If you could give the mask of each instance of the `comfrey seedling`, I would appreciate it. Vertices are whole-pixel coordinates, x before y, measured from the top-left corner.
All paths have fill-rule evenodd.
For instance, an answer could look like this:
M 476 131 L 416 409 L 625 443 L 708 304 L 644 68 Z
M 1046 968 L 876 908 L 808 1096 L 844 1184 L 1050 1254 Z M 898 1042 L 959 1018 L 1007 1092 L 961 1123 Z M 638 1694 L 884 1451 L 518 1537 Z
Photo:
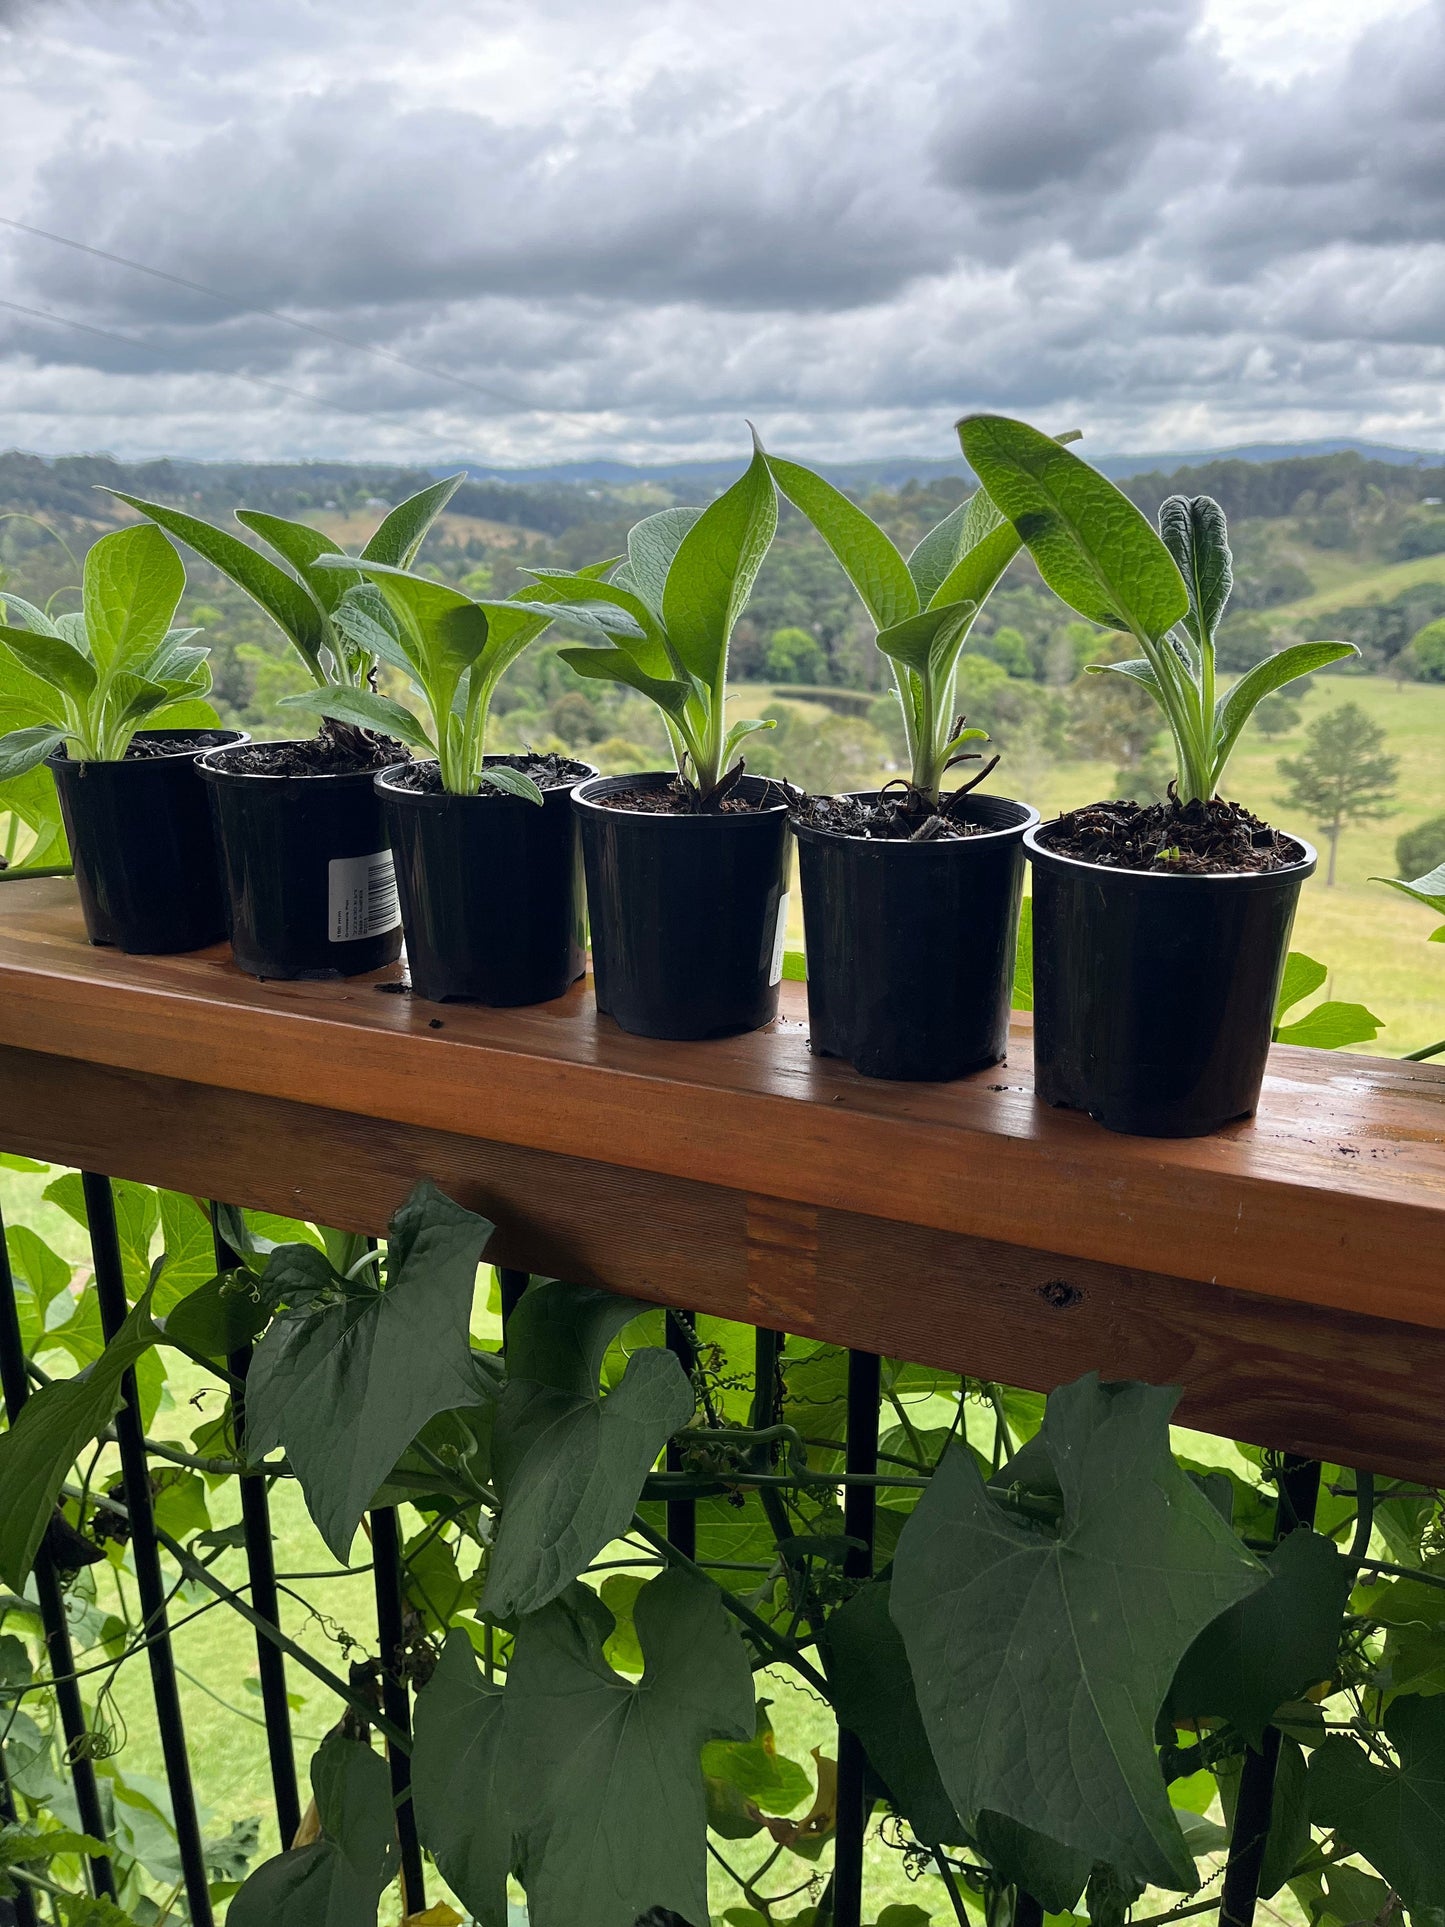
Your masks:
M 465 476 L 460 472 L 421 491 L 396 506 L 383 519 L 357 559 L 345 558 L 338 544 L 322 532 L 298 522 L 259 511 L 238 509 L 235 519 L 259 536 L 294 574 L 227 531 L 187 513 L 114 490 L 110 491 L 194 550 L 238 586 L 279 626 L 296 650 L 317 686 L 369 687 L 375 658 L 350 636 L 343 614 L 367 584 L 359 564 L 364 561 L 409 568 L 426 534 Z M 341 567 L 321 567 L 322 558 L 343 558 Z
M 733 755 L 749 732 L 774 725 L 755 720 L 726 723 L 728 645 L 777 527 L 777 502 L 765 457 L 758 448 L 745 474 L 706 509 L 672 508 L 647 518 L 629 532 L 627 559 L 608 580 L 584 573 L 536 572 L 536 584 L 557 616 L 580 622 L 605 636 L 606 647 L 566 647 L 559 653 L 579 674 L 628 686 L 652 700 L 664 714 L 680 778 L 694 789 L 703 808 L 718 802 L 743 768 Z
M 530 776 L 505 764 L 484 768 L 485 740 L 492 699 L 501 674 L 554 620 L 554 609 L 531 607 L 547 600 L 546 592 L 533 584 L 509 600 L 476 600 L 443 584 L 373 560 L 328 556 L 317 560 L 317 574 L 363 571 L 372 580 L 348 592 L 333 612 L 333 621 L 357 656 L 379 659 L 405 673 L 426 707 L 429 726 L 394 699 L 366 688 L 333 686 L 287 698 L 282 705 L 305 708 L 358 727 L 381 731 L 436 759 L 443 788 L 454 795 L 474 795 L 486 784 L 541 805 L 542 793 Z
M 0 690 L 7 712 L 33 714 L 38 720 L 0 737 L 0 781 L 23 775 L 62 745 L 78 760 L 121 761 L 142 725 L 205 726 L 216 718 L 205 708 L 198 719 L 194 705 L 211 687 L 206 648 L 193 645 L 198 629 L 171 627 L 186 582 L 183 566 L 173 547 L 159 529 L 144 524 L 105 535 L 90 547 L 82 571 L 83 610 L 54 617 L 20 598 L 0 591 L 0 611 L 20 614 L 27 626 L 0 625 Z
M 925 536 L 907 559 L 865 512 L 811 469 L 771 456 L 767 463 L 779 489 L 808 519 L 841 563 L 876 627 L 876 646 L 889 658 L 902 711 L 910 765 L 910 789 L 936 807 L 945 775 L 957 763 L 978 760 L 967 744 L 987 738 L 984 730 L 966 727 L 953 708 L 959 660 L 975 618 L 1021 546 L 1019 535 L 980 488 Z M 992 762 L 958 793 L 974 787 L 992 767 Z
M 1215 635 L 1232 587 L 1232 564 L 1223 509 L 1209 497 L 1170 497 L 1159 510 L 1160 533 L 1113 483 L 1060 445 L 1026 424 L 996 416 L 975 414 L 958 423 L 963 452 L 986 490 L 1027 545 L 1044 580 L 1067 605 L 1092 622 L 1132 635 L 1144 654 L 1138 659 L 1091 667 L 1130 678 L 1148 690 L 1164 713 L 1178 759 L 1175 793 L 1180 804 L 1213 799 L 1240 733 L 1260 700 L 1294 680 L 1359 652 L 1342 640 L 1294 644 L 1263 660 L 1222 693 L 1217 688 Z

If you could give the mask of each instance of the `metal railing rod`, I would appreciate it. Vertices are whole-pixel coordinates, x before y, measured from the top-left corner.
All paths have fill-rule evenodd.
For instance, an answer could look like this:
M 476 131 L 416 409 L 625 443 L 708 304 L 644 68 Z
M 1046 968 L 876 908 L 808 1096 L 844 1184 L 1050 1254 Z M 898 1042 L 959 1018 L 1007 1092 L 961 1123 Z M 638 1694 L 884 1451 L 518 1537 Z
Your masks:
M 372 1510 L 370 1519 L 381 1670 L 382 1709 L 393 1725 L 410 1737 L 410 1702 L 405 1670 L 405 1639 L 402 1562 L 396 1510 L 390 1506 Z M 400 1746 L 388 1745 L 387 1752 L 396 1811 L 401 1861 L 403 1919 L 426 1909 L 423 1863 L 411 1793 L 410 1754 Z
M 17 1883 L 13 1898 L 8 1903 L 0 1900 L 0 1908 L 8 1905 L 14 1927 L 39 1927 L 32 1891 L 22 1880 Z M 15 1825 L 19 1823 L 19 1816 L 10 1782 L 0 1759 L 0 1825 Z M 0 1912 L 0 1927 L 6 1927 L 5 1914 Z
M 1248 1749 L 1242 1769 L 1218 1916 L 1222 1927 L 1252 1927 L 1274 1807 L 1274 1791 L 1282 1738 L 1278 1727 L 1266 1727 L 1262 1750 Z M 1275 1523 L 1276 1544 L 1299 1526 L 1312 1525 L 1319 1495 L 1321 1468 L 1317 1461 L 1288 1455 L 1281 1465 Z
M 90 1735 L 75 1669 L 62 1589 L 50 1554 L 42 1544 L 32 1574 L 40 1610 L 48 1666 L 54 1688 L 82 1831 L 96 1839 L 107 1839 L 90 1747 Z M 0 1384 L 9 1423 L 13 1425 L 30 1393 L 18 1309 L 3 1220 L 0 1215 Z M 88 1858 L 90 1882 L 94 1896 L 115 1899 L 118 1892 L 110 1857 L 97 1855 Z
M 684 1498 L 666 1500 L 667 1536 L 671 1544 L 688 1559 L 696 1559 L 696 1500 Z M 665 1319 L 666 1347 L 678 1360 L 685 1374 L 690 1377 L 695 1364 L 696 1352 L 691 1321 L 669 1309 Z M 683 1469 L 681 1449 L 675 1440 L 670 1440 L 666 1449 L 666 1470 L 677 1472 Z
M 122 1380 L 122 1402 L 115 1421 L 125 1501 L 131 1522 L 131 1544 L 146 1636 L 153 1695 L 191 1927 L 213 1927 L 214 1921 L 186 1740 L 179 1688 L 169 1631 L 136 1374 L 131 1369 Z M 128 1308 L 111 1185 L 108 1177 L 83 1171 L 82 1178 L 102 1332 L 109 1344 L 125 1322 Z
M 526 1271 L 502 1267 L 497 1267 L 504 1339 L 507 1325 L 514 1310 L 531 1282 L 531 1274 Z
M 301 1825 L 301 1812 L 283 1652 L 257 1630 L 256 1649 L 267 1749 L 281 1849 L 289 1849 Z M 246 1474 L 239 1479 L 243 1537 L 252 1604 L 256 1611 L 279 1630 L 280 1612 L 266 1478 L 261 1474 Z M 238 1458 L 245 1458 L 245 1385 L 253 1349 L 248 1345 L 229 1354 L 226 1365 L 237 1383 L 232 1394 L 232 1421 Z M 217 1209 L 212 1203 L 213 1242 L 218 1271 L 238 1268 L 241 1261 L 218 1228 Z
M 861 1927 L 863 1916 L 863 1864 L 867 1822 L 871 1804 L 867 1797 L 868 1761 L 861 1743 L 853 1733 L 840 1725 L 838 1741 L 838 1798 L 832 1894 L 832 1927 Z M 848 1352 L 846 1471 L 867 1476 L 877 1472 L 879 1435 L 880 1359 L 870 1352 Z M 844 1576 L 862 1583 L 872 1577 L 876 1523 L 876 1487 L 863 1483 L 847 1485 L 844 1498 L 844 1530 L 850 1542 L 844 1552 Z

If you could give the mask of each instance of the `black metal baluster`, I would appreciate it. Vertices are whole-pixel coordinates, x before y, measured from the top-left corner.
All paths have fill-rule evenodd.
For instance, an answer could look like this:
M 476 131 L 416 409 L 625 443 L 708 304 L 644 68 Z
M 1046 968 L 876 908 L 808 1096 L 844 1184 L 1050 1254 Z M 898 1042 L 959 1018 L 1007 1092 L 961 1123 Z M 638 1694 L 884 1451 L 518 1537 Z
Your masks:
M 0 1927 L 39 1927 L 32 1890 L 25 1882 L 22 1875 L 16 1874 L 16 1893 L 11 1900 L 0 1900 Z M 20 1822 L 10 1783 L 2 1762 L 0 1762 L 0 1825 L 16 1825 Z
M 299 1829 L 301 1814 L 283 1653 L 258 1630 L 256 1634 L 258 1669 L 274 1801 L 281 1847 L 289 1849 Z M 271 1624 L 280 1629 L 279 1605 L 266 1478 L 260 1474 L 242 1476 L 239 1481 L 243 1531 L 252 1606 Z M 236 1383 L 232 1392 L 232 1416 L 237 1455 L 245 1458 L 245 1386 L 253 1349 L 248 1345 L 229 1354 L 226 1365 Z M 217 1210 L 212 1203 L 213 1242 L 217 1267 L 220 1272 L 240 1268 L 241 1260 L 218 1229 Z
M 165 1592 L 154 1522 L 151 1486 L 135 1372 L 124 1373 L 121 1405 L 115 1423 L 147 1648 L 153 1694 L 185 1888 L 192 1927 L 213 1927 L 213 1915 L 187 1748 L 180 1696 L 166 1612 Z M 86 1171 L 82 1177 L 102 1331 L 107 1343 L 114 1339 L 129 1313 L 110 1180 Z
M 504 1340 L 507 1325 L 514 1310 L 531 1282 L 531 1274 L 526 1271 L 497 1266 Z
M 399 1532 L 395 1508 L 377 1508 L 370 1513 L 375 1595 L 381 1663 L 382 1708 L 389 1721 L 410 1736 L 409 1691 L 404 1670 L 405 1638 L 403 1615 L 403 1579 Z M 387 1745 L 402 1864 L 403 1918 L 426 1909 L 422 1856 L 411 1795 L 410 1756 L 400 1746 Z
M 1266 1848 L 1272 1820 L 1275 1782 L 1281 1739 L 1278 1727 L 1266 1727 L 1262 1750 L 1248 1749 L 1241 1774 L 1229 1854 L 1224 1877 L 1219 1918 L 1222 1927 L 1252 1927 Z M 1275 1527 L 1276 1543 L 1300 1526 L 1312 1525 L 1319 1493 L 1321 1466 L 1315 1461 L 1286 1454 L 1281 1465 Z
M 54 1687 L 82 1831 L 95 1839 L 107 1838 L 89 1745 L 90 1740 L 74 1664 L 62 1590 L 51 1556 L 42 1544 L 32 1574 L 39 1603 L 50 1677 Z M 0 1378 L 9 1424 L 14 1425 L 29 1392 L 16 1298 L 3 1221 L 0 1215 Z M 110 1858 L 96 1854 L 88 1860 L 92 1890 L 97 1897 L 116 1898 L 117 1889 Z
M 833 1927 L 861 1927 L 863 1915 L 863 1859 L 869 1804 L 866 1796 L 867 1760 L 861 1744 L 852 1731 L 839 1727 L 838 1800 L 833 1883 Z M 880 1359 L 869 1352 L 850 1351 L 848 1361 L 846 1471 L 867 1476 L 876 1475 L 878 1460 L 880 1377 Z M 872 1577 L 876 1518 L 876 1488 L 871 1484 L 849 1483 L 844 1490 L 844 1530 L 851 1542 L 844 1554 L 844 1575 L 862 1583 Z
M 689 1499 L 668 1499 L 666 1507 L 666 1529 L 669 1542 L 688 1559 L 696 1558 L 696 1501 Z M 665 1323 L 667 1348 L 678 1360 L 685 1374 L 691 1376 L 696 1356 L 696 1349 L 689 1321 L 669 1309 Z M 671 1472 L 683 1470 L 681 1451 L 676 1441 L 669 1441 L 666 1450 L 666 1469 Z

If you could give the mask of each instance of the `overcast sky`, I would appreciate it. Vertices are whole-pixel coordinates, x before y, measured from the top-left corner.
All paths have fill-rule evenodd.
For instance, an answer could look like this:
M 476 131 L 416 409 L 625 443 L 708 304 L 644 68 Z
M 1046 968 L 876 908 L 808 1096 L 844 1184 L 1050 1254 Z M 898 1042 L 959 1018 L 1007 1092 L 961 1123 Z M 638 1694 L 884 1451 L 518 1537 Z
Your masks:
M 538 461 L 602 454 L 649 460 L 741 450 L 750 415 L 776 448 L 817 456 L 956 453 L 950 424 L 967 407 L 1019 411 L 1046 427 L 1083 426 L 1093 451 L 1170 450 L 1340 434 L 1445 448 L 1445 0 L 493 0 L 0 0 L 0 214 L 205 286 L 220 300 L 4 225 L 0 228 L 0 444 L 50 452 Z M 256 313 L 267 308 L 403 359 L 392 361 Z

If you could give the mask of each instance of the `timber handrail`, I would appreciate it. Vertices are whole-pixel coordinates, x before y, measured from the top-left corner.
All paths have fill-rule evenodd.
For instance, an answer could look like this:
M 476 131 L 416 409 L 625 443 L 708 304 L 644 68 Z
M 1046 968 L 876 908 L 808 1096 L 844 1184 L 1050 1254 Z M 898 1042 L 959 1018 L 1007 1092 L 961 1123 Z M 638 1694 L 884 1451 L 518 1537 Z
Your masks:
M 1268 1417 L 1271 1387 L 1242 1380 L 1275 1378 L 1276 1404 L 1375 1333 L 1401 1428 L 1409 1400 L 1445 1389 L 1445 1067 L 1284 1047 L 1273 1051 L 1259 1116 L 1204 1140 L 1122 1138 L 1033 1098 L 1028 1021 L 1014 1026 L 1007 1065 L 944 1086 L 881 1083 L 807 1051 L 805 987 L 785 984 L 780 1020 L 765 1032 L 707 1043 L 663 1043 L 626 1036 L 595 1012 L 589 983 L 550 1005 L 510 1011 L 427 1003 L 383 986 L 400 972 L 335 983 L 258 983 L 236 971 L 225 948 L 170 958 L 134 958 L 86 944 L 72 884 L 46 878 L 0 890 L 0 1146 L 374 1232 L 421 1169 L 485 1205 L 501 1226 L 508 1263 L 572 1272 L 655 1298 L 858 1345 L 889 1349 L 1021 1383 L 1053 1382 L 1062 1360 L 1108 1345 L 1101 1370 L 1181 1380 L 1202 1421 L 1299 1450 L 1319 1450 L 1333 1402 L 1311 1379 L 1308 1419 Z M 1079 1317 L 1057 1358 L 1047 1315 L 1074 1311 L 1088 1295 L 1102 1324 L 1091 1342 Z M 989 1295 L 989 1275 L 1032 1293 L 1037 1332 Z M 1202 1359 L 1201 1320 L 1221 1351 L 1235 1332 L 1246 1356 Z M 1188 1302 L 1187 1332 L 1158 1330 Z M 1376 1462 L 1405 1462 L 1388 1436 Z M 1241 1400 L 1267 1414 L 1244 1424 Z M 1146 1338 L 1158 1362 L 1139 1371 Z

